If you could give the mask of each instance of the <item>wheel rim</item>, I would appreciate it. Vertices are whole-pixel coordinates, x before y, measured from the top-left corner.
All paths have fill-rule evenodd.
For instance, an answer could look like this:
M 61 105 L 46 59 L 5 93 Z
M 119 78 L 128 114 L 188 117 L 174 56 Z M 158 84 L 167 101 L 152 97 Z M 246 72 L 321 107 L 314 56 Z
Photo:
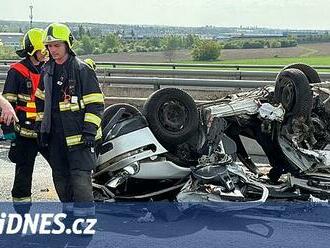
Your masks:
M 291 110 L 294 104 L 295 98 L 295 88 L 292 82 L 291 81 L 287 81 L 283 87 L 282 89 L 281 102 L 283 106 L 286 110 Z
M 187 114 L 188 110 L 187 109 L 182 103 L 178 101 L 172 100 L 172 101 L 164 103 L 164 104 L 160 106 L 159 116 L 159 120 L 163 127 L 167 130 L 172 132 L 176 132 L 181 131 L 184 127 L 187 121 Z

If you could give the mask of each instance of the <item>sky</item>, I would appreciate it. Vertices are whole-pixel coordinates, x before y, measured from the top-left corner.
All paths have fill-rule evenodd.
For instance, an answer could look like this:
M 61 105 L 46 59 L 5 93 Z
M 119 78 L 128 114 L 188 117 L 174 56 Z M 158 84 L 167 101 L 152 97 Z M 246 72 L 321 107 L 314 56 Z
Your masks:
M 180 26 L 204 26 L 209 25 L 223 27 L 237 27 L 241 26 L 246 27 L 250 26 L 291 29 L 323 29 L 330 30 L 330 20 L 329 16 L 330 6 L 330 0 L 91 0 L 0 0 L 0 20 L 29 20 L 29 7 L 32 2 L 33 8 L 33 21 L 61 22 L 84 22 L 118 24 L 134 24 L 157 25 Z

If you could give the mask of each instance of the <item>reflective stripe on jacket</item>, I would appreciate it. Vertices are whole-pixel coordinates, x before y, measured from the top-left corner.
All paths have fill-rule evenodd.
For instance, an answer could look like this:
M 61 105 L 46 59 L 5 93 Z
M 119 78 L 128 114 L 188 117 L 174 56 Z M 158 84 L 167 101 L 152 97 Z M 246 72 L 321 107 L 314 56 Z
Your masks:
M 65 68 L 67 77 L 63 81 L 63 89 L 66 89 L 67 91 L 62 90 L 58 104 L 59 106 L 60 114 L 67 146 L 69 149 L 73 149 L 82 145 L 81 138 L 83 133 L 88 133 L 95 136 L 96 140 L 100 140 L 102 134 L 100 125 L 102 116 L 104 109 L 104 97 L 99 85 L 95 72 L 86 64 L 74 56 L 70 56 Z M 51 124 L 51 100 L 53 79 L 55 64 L 55 60 L 50 60 L 46 65 L 41 77 L 40 83 L 36 92 L 37 121 L 41 121 L 41 132 L 49 133 Z
M 11 64 L 10 68 L 8 72 L 6 81 L 4 86 L 3 95 L 13 106 L 17 114 L 19 121 L 19 126 L 18 124 L 14 127 L 16 132 L 20 135 L 26 137 L 31 138 L 35 138 L 36 134 L 34 128 L 35 121 L 37 117 L 35 101 L 35 96 L 40 79 L 40 75 L 37 68 L 35 67 L 29 59 L 25 59 L 17 63 Z

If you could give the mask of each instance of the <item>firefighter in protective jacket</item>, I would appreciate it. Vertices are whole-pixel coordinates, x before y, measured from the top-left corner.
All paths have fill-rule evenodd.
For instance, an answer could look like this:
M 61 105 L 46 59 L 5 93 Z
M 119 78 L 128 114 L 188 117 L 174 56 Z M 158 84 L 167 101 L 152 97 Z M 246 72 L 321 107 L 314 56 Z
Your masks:
M 93 151 L 95 144 L 101 137 L 101 130 L 100 125 L 104 107 L 104 98 L 99 85 L 95 72 L 85 63 L 76 57 L 72 49 L 73 37 L 70 30 L 65 24 L 53 23 L 47 27 L 44 38 L 44 42 L 50 54 L 50 60 L 46 63 L 36 95 L 37 97 L 37 115 L 42 116 L 40 132 L 40 143 L 49 148 L 50 156 L 50 163 L 52 170 L 54 183 L 58 196 L 63 203 L 74 202 L 74 208 L 69 207 L 63 211 L 70 212 L 72 209 L 75 216 L 94 215 L 92 186 L 91 179 L 91 173 L 95 166 L 95 156 Z M 78 203 L 92 203 L 85 205 L 81 205 Z
M 31 186 L 33 169 L 36 156 L 39 150 L 47 159 L 47 151 L 39 147 L 37 143 L 37 134 L 35 131 L 35 122 L 38 118 L 36 113 L 35 94 L 40 78 L 41 66 L 43 65 L 47 52 L 42 41 L 44 30 L 35 28 L 28 31 L 23 38 L 23 49 L 16 51 L 17 54 L 24 59 L 17 63 L 11 64 L 5 83 L 3 92 L 3 96 L 11 103 L 14 108 L 19 121 L 14 124 L 14 129 L 16 134 L 16 138 L 12 143 L 9 153 L 9 157 L 12 162 L 16 163 L 15 176 L 12 192 L 13 201 L 18 204 L 29 205 L 31 201 Z

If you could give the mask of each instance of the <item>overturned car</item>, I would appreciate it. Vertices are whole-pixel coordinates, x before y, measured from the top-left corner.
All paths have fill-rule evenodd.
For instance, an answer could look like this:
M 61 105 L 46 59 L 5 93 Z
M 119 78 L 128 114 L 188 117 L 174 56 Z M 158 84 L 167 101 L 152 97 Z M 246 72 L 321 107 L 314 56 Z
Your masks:
M 292 200 L 325 199 L 330 197 L 330 151 L 325 149 L 330 142 L 330 83 L 321 81 L 315 69 L 303 64 L 293 64 L 283 69 L 277 76 L 275 86 L 270 86 L 230 95 L 218 100 L 197 105 L 189 95 L 180 89 L 166 88 L 154 92 L 145 103 L 142 112 L 129 104 L 116 104 L 107 108 L 102 121 L 103 133 L 102 143 L 96 148 L 97 166 L 93 176 L 93 182 L 95 199 L 101 201 L 144 200 L 156 200 L 167 199 L 182 202 L 262 202 L 279 199 Z M 242 135 L 254 139 L 262 148 L 269 161 L 270 170 L 266 173 L 260 170 L 254 161 L 249 156 L 241 139 Z

